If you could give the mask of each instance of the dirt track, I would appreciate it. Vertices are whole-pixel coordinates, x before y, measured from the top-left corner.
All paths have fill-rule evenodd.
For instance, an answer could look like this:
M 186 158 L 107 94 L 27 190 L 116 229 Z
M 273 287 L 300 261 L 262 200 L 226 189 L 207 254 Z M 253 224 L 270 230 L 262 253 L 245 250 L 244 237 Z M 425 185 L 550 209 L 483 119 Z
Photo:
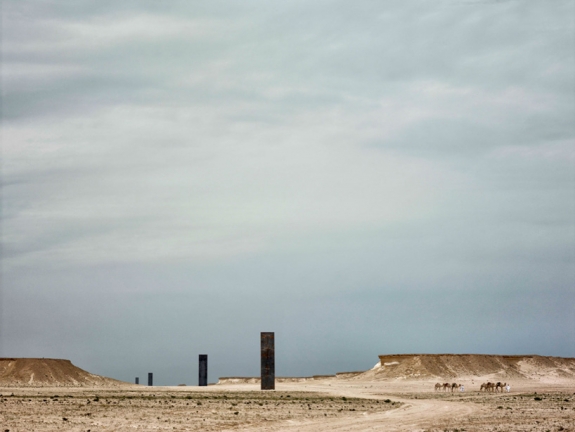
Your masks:
M 546 385 L 530 382 L 515 382 L 516 390 L 510 393 L 490 394 L 481 393 L 474 389 L 465 393 L 446 393 L 433 391 L 433 381 L 405 382 L 357 382 L 351 381 L 337 383 L 326 381 L 320 384 L 299 384 L 298 388 L 362 398 L 391 399 L 402 404 L 396 409 L 380 413 L 366 413 L 361 416 L 328 419 L 324 421 L 302 420 L 276 426 L 264 426 L 257 428 L 246 428 L 240 430 L 267 431 L 291 430 L 296 431 L 435 431 L 484 431 L 488 430 L 511 431 L 575 431 L 575 387 L 568 383 Z M 539 389 L 539 396 L 533 392 Z M 535 398 L 543 399 L 538 402 Z
M 277 431 L 281 430 L 306 431 L 408 431 L 422 430 L 422 426 L 427 425 L 438 419 L 442 420 L 449 418 L 451 422 L 457 423 L 457 419 L 469 416 L 481 408 L 451 401 L 447 403 L 434 400 L 406 400 L 394 397 L 394 401 L 402 403 L 404 405 L 390 411 L 371 413 L 366 412 L 359 416 L 314 420 L 291 420 L 284 424 L 274 426 L 252 427 L 239 430 L 262 431 Z

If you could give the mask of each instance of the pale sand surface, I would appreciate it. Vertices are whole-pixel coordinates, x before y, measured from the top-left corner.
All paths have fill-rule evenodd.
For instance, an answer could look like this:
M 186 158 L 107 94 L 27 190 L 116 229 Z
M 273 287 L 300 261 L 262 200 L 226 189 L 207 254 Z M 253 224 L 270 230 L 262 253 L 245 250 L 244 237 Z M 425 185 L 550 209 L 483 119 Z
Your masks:
M 150 387 L 128 385 L 123 388 L 29 388 L 0 388 L 0 432 L 59 431 L 131 431 L 135 430 L 208 431 L 495 431 L 575 431 L 575 381 L 548 378 L 543 382 L 531 380 L 511 381 L 511 393 L 486 394 L 478 392 L 480 382 L 476 379 L 457 379 L 466 386 L 466 393 L 434 392 L 435 380 L 415 381 L 404 380 L 374 381 L 330 378 L 300 382 L 277 383 L 275 391 L 260 392 L 258 384 L 229 384 L 204 387 Z

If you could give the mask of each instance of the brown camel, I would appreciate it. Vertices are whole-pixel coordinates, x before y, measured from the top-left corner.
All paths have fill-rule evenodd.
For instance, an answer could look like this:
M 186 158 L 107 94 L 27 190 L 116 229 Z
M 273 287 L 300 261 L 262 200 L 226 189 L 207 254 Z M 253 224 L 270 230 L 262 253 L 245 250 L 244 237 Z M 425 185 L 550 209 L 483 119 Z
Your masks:
M 443 385 L 440 383 L 436 383 L 435 386 L 435 391 L 440 391 L 442 389 Z
M 456 389 L 460 386 L 456 383 L 452 383 L 451 386 L 451 392 L 453 393 L 455 389 Z
M 490 382 L 485 383 L 481 384 L 480 389 L 480 391 L 487 391 L 485 392 L 493 391 L 495 388 L 495 384 Z

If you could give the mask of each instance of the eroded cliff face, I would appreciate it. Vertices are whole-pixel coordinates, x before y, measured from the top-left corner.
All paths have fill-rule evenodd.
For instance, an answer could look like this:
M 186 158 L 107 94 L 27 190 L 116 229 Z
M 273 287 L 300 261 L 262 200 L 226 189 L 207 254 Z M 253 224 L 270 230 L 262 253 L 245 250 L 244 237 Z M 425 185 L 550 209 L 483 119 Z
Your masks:
M 30 358 L 0 358 L 0 387 L 92 387 L 116 387 L 130 384 L 93 374 L 86 371 L 73 365 L 70 360 L 60 359 Z
M 575 358 L 548 357 L 535 355 L 492 355 L 470 354 L 398 354 L 396 355 L 379 355 L 380 361 L 372 370 L 365 372 L 356 378 L 361 379 L 430 379 L 437 378 L 450 379 L 460 377 L 485 377 L 490 376 L 513 379 L 543 380 L 547 378 L 554 378 L 575 379 Z
M 310 381 L 315 381 L 328 379 L 337 377 L 334 375 L 314 375 L 316 376 L 304 377 L 275 377 L 275 381 L 281 383 L 290 383 Z M 260 384 L 260 377 L 220 377 L 217 383 L 218 385 L 227 384 Z

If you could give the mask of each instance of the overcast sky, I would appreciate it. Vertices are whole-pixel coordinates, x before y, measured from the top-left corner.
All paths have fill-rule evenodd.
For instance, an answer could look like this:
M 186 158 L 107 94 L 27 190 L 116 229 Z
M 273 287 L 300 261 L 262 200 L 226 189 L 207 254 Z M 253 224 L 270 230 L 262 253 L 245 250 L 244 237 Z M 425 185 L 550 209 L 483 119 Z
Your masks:
M 209 382 L 221 376 L 259 375 L 259 332 L 276 332 L 276 375 L 309 375 L 368 369 L 385 353 L 491 353 L 575 356 L 575 1 L 288 1 L 3 1 L 2 6 L 2 267 L 0 356 L 66 358 L 91 372 L 129 381 L 154 371 L 157 385 L 197 384 L 198 354 L 209 354 Z

